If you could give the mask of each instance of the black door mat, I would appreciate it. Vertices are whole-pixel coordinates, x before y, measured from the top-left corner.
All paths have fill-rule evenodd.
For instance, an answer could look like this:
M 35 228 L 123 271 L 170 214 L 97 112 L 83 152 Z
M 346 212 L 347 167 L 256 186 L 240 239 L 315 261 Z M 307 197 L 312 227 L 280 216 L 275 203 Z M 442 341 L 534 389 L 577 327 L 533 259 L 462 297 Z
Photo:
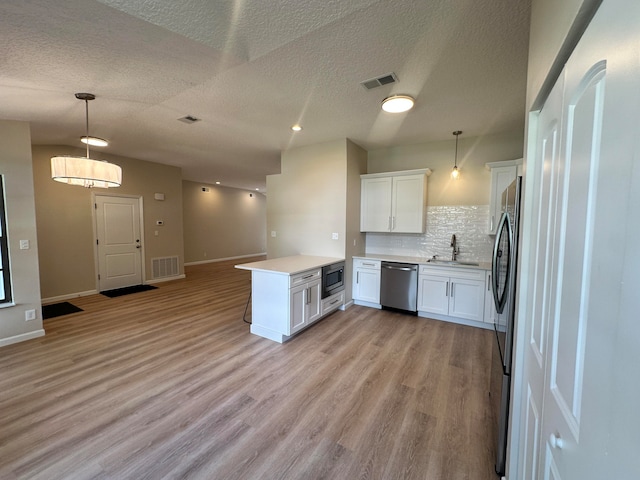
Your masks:
M 84 311 L 82 309 L 68 302 L 54 303 L 56 304 L 44 305 L 42 307 L 42 316 L 44 320 L 48 319 L 61 316 Z
M 106 296 L 112 298 L 134 293 L 142 292 L 158 288 L 151 285 L 136 285 L 134 286 L 126 287 L 117 289 L 109 290 L 100 292 L 101 294 Z

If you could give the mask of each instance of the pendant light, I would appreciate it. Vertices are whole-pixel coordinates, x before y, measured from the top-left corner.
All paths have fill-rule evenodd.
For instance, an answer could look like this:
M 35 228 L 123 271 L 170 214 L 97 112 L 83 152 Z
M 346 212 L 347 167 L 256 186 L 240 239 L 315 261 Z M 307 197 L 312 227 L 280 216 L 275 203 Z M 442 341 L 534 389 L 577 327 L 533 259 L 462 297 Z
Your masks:
M 454 131 L 453 134 L 456 138 L 455 145 L 455 153 L 454 166 L 451 173 L 451 176 L 453 180 L 457 180 L 459 178 L 460 172 L 457 166 L 458 141 L 458 136 L 463 132 L 461 131 Z
M 120 166 L 104 161 L 94 160 L 89 157 L 89 142 L 86 142 L 86 157 L 68 156 L 56 156 L 51 158 L 51 173 L 52 179 L 64 183 L 83 186 L 88 188 L 95 187 L 104 188 L 119 187 L 122 182 L 122 171 Z M 77 99 L 85 101 L 86 123 L 86 134 L 85 139 L 92 139 L 89 135 L 89 124 L 88 101 L 95 99 L 95 95 L 88 93 L 75 93 Z

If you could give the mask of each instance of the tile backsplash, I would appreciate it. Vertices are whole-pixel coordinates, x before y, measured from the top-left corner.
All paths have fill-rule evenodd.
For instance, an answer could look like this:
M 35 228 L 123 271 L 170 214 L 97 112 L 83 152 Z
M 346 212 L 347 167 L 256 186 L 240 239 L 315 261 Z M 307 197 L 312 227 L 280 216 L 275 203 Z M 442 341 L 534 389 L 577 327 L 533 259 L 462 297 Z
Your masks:
M 455 234 L 459 251 L 457 258 L 462 261 L 487 262 L 491 261 L 493 242 L 494 237 L 487 234 L 489 213 L 489 205 L 473 205 L 469 206 L 441 206 L 427 207 L 426 216 L 426 232 L 422 234 L 402 234 L 366 233 L 366 253 L 424 257 L 429 258 L 436 254 L 441 259 L 450 259 L 452 252 L 450 244 L 452 234 Z

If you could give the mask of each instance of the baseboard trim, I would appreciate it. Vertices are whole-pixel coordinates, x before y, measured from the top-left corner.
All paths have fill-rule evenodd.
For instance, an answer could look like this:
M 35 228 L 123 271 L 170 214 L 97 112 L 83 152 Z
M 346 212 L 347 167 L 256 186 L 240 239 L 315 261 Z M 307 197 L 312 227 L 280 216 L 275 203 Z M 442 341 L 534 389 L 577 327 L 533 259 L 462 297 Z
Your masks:
M 39 329 L 34 331 L 2 339 L 0 339 L 0 347 L 1 347 L 17 343 L 44 336 L 45 334 L 44 329 Z
M 219 262 L 223 261 L 240 259 L 266 255 L 266 252 L 262 252 L 260 253 L 256 253 L 231 257 L 219 258 L 208 260 L 192 262 L 184 263 L 185 266 L 190 266 L 203 264 Z
M 186 274 L 181 274 L 179 275 L 178 275 L 156 279 L 146 281 L 145 284 L 153 284 L 165 282 L 179 279 L 183 279 L 186 278 Z
M 43 305 L 54 303 L 71 299 L 76 298 L 97 294 L 98 292 L 96 289 L 92 290 L 57 296 L 45 298 L 42 298 L 41 301 Z

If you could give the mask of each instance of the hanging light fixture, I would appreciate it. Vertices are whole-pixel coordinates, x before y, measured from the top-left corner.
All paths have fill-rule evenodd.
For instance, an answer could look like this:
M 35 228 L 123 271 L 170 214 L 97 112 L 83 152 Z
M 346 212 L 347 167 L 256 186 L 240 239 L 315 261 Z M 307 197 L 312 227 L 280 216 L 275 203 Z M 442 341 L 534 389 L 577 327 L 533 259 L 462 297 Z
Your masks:
M 107 188 L 120 186 L 122 182 L 122 171 L 120 166 L 104 161 L 92 160 L 89 156 L 89 146 L 90 142 L 86 142 L 86 157 L 66 156 L 56 156 L 51 158 L 51 173 L 52 179 L 64 183 L 83 186 L 88 188 L 92 187 Z M 85 101 L 86 123 L 86 136 L 82 138 L 91 139 L 89 132 L 88 100 L 95 100 L 95 95 L 88 93 L 75 93 L 77 99 Z
M 456 180 L 458 179 L 460 174 L 459 170 L 457 166 L 458 141 L 458 136 L 463 132 L 461 131 L 454 131 L 453 134 L 456 138 L 455 145 L 455 153 L 454 166 L 452 170 L 451 175 L 452 179 Z

